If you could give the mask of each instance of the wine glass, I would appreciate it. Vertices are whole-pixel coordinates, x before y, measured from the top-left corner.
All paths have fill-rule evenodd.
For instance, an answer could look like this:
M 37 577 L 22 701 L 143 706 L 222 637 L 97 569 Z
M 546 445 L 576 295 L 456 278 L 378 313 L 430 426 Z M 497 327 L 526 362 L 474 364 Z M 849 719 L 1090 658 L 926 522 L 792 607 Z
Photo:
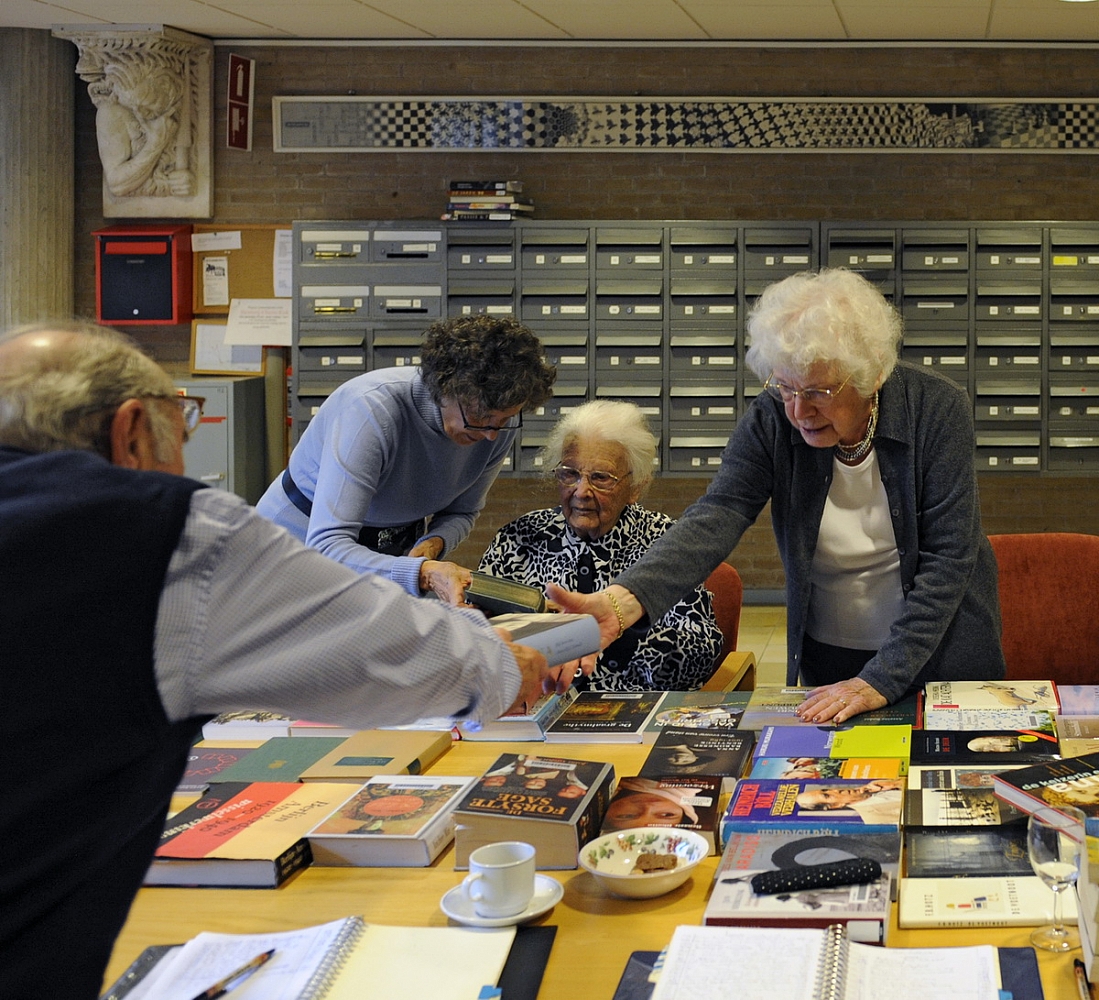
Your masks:
M 1078 808 L 1043 806 L 1029 816 L 1027 841 L 1029 861 L 1034 872 L 1054 893 L 1053 924 L 1041 927 L 1032 932 L 1031 941 L 1034 946 L 1049 951 L 1064 952 L 1080 946 L 1077 931 L 1064 925 L 1062 914 L 1062 894 L 1076 884 L 1085 846 L 1085 814 Z

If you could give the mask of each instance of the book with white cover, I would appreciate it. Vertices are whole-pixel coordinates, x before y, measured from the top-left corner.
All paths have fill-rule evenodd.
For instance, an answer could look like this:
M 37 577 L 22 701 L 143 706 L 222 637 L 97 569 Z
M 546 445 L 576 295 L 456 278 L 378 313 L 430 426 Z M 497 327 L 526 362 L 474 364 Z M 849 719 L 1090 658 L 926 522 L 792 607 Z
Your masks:
M 1053 892 L 1036 876 L 1022 876 L 939 878 L 901 878 L 897 919 L 901 928 L 915 929 L 922 928 L 1035 926 L 1053 921 Z M 1066 892 L 1063 896 L 1063 915 L 1066 923 L 1076 924 L 1077 915 L 1074 893 Z
M 564 613 L 532 613 L 512 613 L 497 615 L 489 619 L 492 626 L 505 628 L 511 633 L 511 641 L 537 649 L 545 656 L 550 666 L 562 664 L 599 651 L 602 645 L 598 621 L 592 615 Z

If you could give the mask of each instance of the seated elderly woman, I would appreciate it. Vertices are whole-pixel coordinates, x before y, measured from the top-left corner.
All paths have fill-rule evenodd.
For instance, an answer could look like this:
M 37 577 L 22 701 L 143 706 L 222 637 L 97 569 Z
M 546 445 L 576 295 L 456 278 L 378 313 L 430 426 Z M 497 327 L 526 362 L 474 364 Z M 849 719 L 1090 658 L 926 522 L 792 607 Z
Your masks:
M 558 486 L 560 506 L 528 513 L 500 529 L 483 556 L 479 569 L 492 575 L 513 579 L 541 589 L 549 582 L 586 593 L 600 589 L 639 558 L 673 522 L 666 515 L 644 509 L 638 502 L 651 480 L 656 442 L 639 407 L 622 401 L 601 400 L 583 404 L 561 419 L 552 432 L 543 457 Z M 577 676 L 577 686 L 597 690 L 688 690 L 698 688 L 712 673 L 722 646 L 722 635 L 715 621 L 710 592 L 699 585 L 652 623 L 648 631 L 630 630 L 602 652 L 590 677 Z

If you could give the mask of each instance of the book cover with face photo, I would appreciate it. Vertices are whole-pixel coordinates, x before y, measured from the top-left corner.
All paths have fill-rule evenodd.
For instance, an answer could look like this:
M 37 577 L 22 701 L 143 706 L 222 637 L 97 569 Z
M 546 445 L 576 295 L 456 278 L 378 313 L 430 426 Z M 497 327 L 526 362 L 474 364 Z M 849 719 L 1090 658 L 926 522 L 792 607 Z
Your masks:
M 725 791 L 731 791 L 736 779 L 744 773 L 749 761 L 755 733 L 734 731 L 667 727 L 658 736 L 638 773 L 641 777 L 690 776 L 702 774 L 723 777 Z
M 690 830 L 706 838 L 712 855 L 718 848 L 717 830 L 720 813 L 719 803 L 722 792 L 722 778 L 710 775 L 652 777 L 630 776 L 622 778 L 605 811 L 600 833 L 605 834 L 640 827 L 663 827 Z
M 1001 729 L 997 730 L 923 730 L 913 731 L 911 765 L 953 766 L 971 764 L 993 767 L 1015 764 L 1027 764 L 1050 760 L 1060 755 L 1056 735 L 1042 730 L 1020 729 Z

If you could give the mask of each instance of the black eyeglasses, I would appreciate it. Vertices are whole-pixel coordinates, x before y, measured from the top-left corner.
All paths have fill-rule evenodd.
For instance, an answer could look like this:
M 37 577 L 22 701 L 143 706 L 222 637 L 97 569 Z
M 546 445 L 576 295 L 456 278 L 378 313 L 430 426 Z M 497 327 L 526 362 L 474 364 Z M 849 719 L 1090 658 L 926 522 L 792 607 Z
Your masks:
M 481 425 L 470 423 L 460 400 L 455 400 L 462 418 L 464 429 L 481 432 L 496 432 L 514 429 L 522 427 L 522 410 L 499 425 L 495 426 L 487 425 Z
M 559 484 L 564 487 L 569 488 L 577 486 L 581 480 L 586 477 L 592 489 L 604 493 L 613 491 L 619 484 L 623 478 L 629 477 L 630 473 L 626 472 L 626 477 L 619 477 L 605 471 L 595 470 L 580 470 L 564 465 L 559 465 L 553 469 L 553 474 Z

